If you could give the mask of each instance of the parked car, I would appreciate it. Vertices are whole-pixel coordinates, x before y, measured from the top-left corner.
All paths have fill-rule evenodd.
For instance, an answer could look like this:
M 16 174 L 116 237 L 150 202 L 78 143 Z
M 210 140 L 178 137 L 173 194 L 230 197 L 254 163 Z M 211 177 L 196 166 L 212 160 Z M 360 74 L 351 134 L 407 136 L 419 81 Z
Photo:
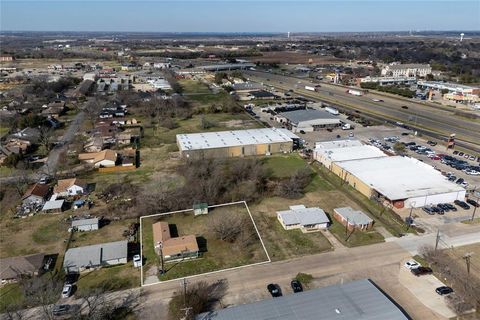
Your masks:
M 406 105 L 400 107 L 403 109 L 408 109 L 408 106 L 404 106 Z
M 470 206 L 466 203 L 463 201 L 459 200 L 455 200 L 454 203 L 458 206 L 466 210 L 470 209 Z
M 292 280 L 291 282 L 291 286 L 294 293 L 302 292 L 303 290 L 303 288 L 301 284 L 298 280 Z
M 457 211 L 457 208 L 451 204 L 447 203 L 445 203 L 444 206 L 446 206 L 449 210 L 453 211 Z
M 433 272 L 431 268 L 427 267 L 420 266 L 420 267 L 413 269 L 411 269 L 411 273 L 415 275 L 415 276 L 419 276 L 428 274 L 432 274 Z
M 140 255 L 138 254 L 137 254 L 133 256 L 133 263 L 134 267 L 141 267 L 142 265 L 142 260 Z
M 451 211 L 450 210 L 450 208 L 445 204 L 439 203 L 441 204 L 437 204 L 437 207 L 441 209 L 445 212 Z
M 466 202 L 471 205 L 475 207 L 479 207 L 480 205 L 479 203 L 472 199 L 467 199 Z
M 463 178 L 459 178 L 456 182 L 456 184 L 461 184 L 465 181 L 464 180 Z
M 71 284 L 65 284 L 63 288 L 61 296 L 62 298 L 66 298 L 70 297 L 72 293 L 73 285 Z
M 422 210 L 428 214 L 430 215 L 434 215 L 436 213 L 429 207 L 423 207 Z
M 450 287 L 446 286 L 442 286 L 437 288 L 435 289 L 437 290 L 435 290 L 437 294 L 442 295 L 446 295 L 452 293 L 454 290 Z
M 267 287 L 267 289 L 272 296 L 273 297 L 278 297 L 282 296 L 282 294 L 280 288 L 278 284 L 268 284 Z
M 453 155 L 458 155 L 459 153 L 459 151 L 453 151 Z
M 427 141 L 427 145 L 428 144 L 431 146 L 436 146 L 437 144 L 437 142 L 431 141 Z
M 420 266 L 417 262 L 413 260 L 408 260 L 410 261 L 407 261 L 404 265 L 406 268 L 411 270 L 419 267 Z
M 300 130 L 299 133 L 301 134 L 305 134 L 305 131 L 304 130 Z

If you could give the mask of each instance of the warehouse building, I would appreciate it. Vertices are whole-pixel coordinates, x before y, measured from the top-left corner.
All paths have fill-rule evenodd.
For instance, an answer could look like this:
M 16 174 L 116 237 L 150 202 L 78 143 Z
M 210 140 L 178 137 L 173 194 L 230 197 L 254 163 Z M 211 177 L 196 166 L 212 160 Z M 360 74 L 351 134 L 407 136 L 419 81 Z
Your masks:
M 458 200 L 464 200 L 465 196 L 465 189 L 452 182 L 448 181 L 442 174 L 431 166 L 413 158 L 398 156 L 384 157 L 370 158 L 355 160 L 332 162 L 330 166 L 330 170 L 363 194 L 369 198 L 376 199 L 390 203 L 397 208 L 409 207 L 420 207 L 442 203 L 448 203 Z
M 287 153 L 292 152 L 294 143 L 298 141 L 299 137 L 285 129 L 271 128 L 263 128 L 261 129 L 254 129 L 216 132 L 210 132 L 187 134 L 179 134 L 176 136 L 177 142 L 181 156 L 185 158 L 201 159 L 204 158 L 220 158 L 246 156 L 267 155 L 278 153 Z
M 332 163 L 342 161 L 384 157 L 388 156 L 379 149 L 370 145 L 363 145 L 359 140 L 339 140 L 341 141 L 324 142 L 316 143 L 316 147 L 314 150 L 314 159 L 320 162 L 327 168 L 331 170 L 332 168 Z
M 268 299 L 253 303 L 235 306 L 202 314 L 195 317 L 196 320 L 249 320 L 253 319 L 260 320 L 274 319 L 291 320 L 387 320 L 407 320 L 411 318 L 402 312 L 397 305 L 378 288 L 374 283 L 367 279 L 363 279 L 342 284 L 338 284 L 316 289 L 309 290 L 272 299 Z
M 281 113 L 278 118 L 280 122 L 286 122 L 287 126 L 291 128 L 292 132 L 298 132 L 301 130 L 305 132 L 310 132 L 319 130 L 325 128 L 334 128 L 340 126 L 341 122 L 339 118 L 327 112 L 322 110 L 307 109 L 305 110 L 298 110 Z

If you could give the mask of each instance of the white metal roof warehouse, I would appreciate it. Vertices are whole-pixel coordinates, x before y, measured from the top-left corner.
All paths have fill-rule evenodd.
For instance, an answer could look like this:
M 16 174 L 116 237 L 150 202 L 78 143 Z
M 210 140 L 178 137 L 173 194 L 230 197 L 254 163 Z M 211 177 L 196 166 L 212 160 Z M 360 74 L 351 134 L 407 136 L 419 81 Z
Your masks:
M 314 158 L 323 164 L 327 167 L 329 167 L 331 162 L 362 159 L 374 158 L 383 157 L 387 156 L 379 149 L 373 146 L 367 145 L 362 145 L 360 146 L 354 146 L 342 148 L 326 149 L 316 148 L 314 151 Z
M 406 320 L 411 318 L 404 313 L 369 280 L 364 279 L 347 283 L 342 285 L 338 284 L 288 295 L 272 299 L 263 300 L 258 302 L 232 307 L 198 315 L 195 320 L 268 320 L 272 319 L 293 320 L 315 320 L 319 319 L 326 320 Z
M 405 207 L 420 207 L 431 204 L 445 203 L 452 202 L 458 199 L 463 200 L 465 196 L 465 189 L 449 181 L 438 171 L 431 166 L 413 158 L 398 156 L 392 157 L 383 157 L 357 160 L 336 162 L 335 164 L 343 170 L 340 176 L 345 178 L 349 174 L 354 176 L 364 184 L 375 190 L 379 194 L 391 201 L 403 200 Z
M 188 150 L 194 150 L 209 149 L 229 147 L 250 145 L 289 142 L 298 137 L 286 129 L 270 128 L 263 128 L 259 129 L 254 129 L 230 131 L 210 132 L 187 134 L 179 134 L 176 136 L 179 147 L 181 151 Z

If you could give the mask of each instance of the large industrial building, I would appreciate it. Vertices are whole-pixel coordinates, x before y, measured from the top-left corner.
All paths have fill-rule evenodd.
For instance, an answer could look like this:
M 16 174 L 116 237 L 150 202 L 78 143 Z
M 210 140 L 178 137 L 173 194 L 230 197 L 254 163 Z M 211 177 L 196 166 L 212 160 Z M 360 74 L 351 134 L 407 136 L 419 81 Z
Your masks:
M 288 153 L 293 151 L 294 141 L 298 141 L 299 137 L 286 129 L 272 128 L 263 128 L 261 129 L 254 129 L 216 132 L 210 132 L 187 134 L 179 134 L 176 136 L 177 142 L 181 156 L 185 158 L 199 159 L 206 158 L 220 158 L 246 156 L 267 155 L 278 153 Z
M 284 112 L 276 116 L 277 121 L 286 123 L 290 127 L 293 132 L 298 132 L 301 130 L 305 132 L 310 132 L 325 128 L 334 128 L 340 126 L 341 124 L 340 118 L 331 114 L 327 111 L 310 109 L 304 110 L 299 110 Z
M 390 157 L 374 146 L 364 145 L 359 140 L 335 140 L 337 141 L 316 142 L 314 153 L 314 158 L 338 176 L 367 197 L 387 202 L 398 208 L 409 207 L 421 207 L 441 203 L 448 203 L 457 200 L 463 200 L 465 196 L 465 189 L 449 181 L 438 171 L 431 166 L 413 158 L 398 156 Z
M 359 140 L 337 140 L 339 141 L 323 142 L 317 142 L 314 152 L 314 159 L 321 163 L 330 170 L 332 169 L 332 163 L 335 162 L 350 160 L 366 159 L 371 158 L 386 157 L 387 155 L 377 148 L 370 145 L 363 145 Z
M 253 319 L 260 320 L 274 319 L 291 320 L 315 320 L 319 319 L 330 320 L 406 320 L 411 318 L 402 312 L 397 305 L 393 302 L 374 284 L 370 280 L 364 279 L 342 284 L 338 284 L 316 289 L 309 290 L 272 299 L 268 299 L 253 303 L 236 306 L 201 314 L 195 317 L 196 320 L 249 320 Z
M 466 191 L 465 189 L 454 183 L 449 181 L 438 171 L 431 166 L 413 158 L 398 156 L 391 157 L 380 157 L 346 161 L 332 162 L 330 170 L 347 182 L 353 187 L 369 198 L 374 198 L 386 201 L 398 208 L 409 207 L 420 207 L 442 203 L 448 203 L 458 200 L 464 200 Z

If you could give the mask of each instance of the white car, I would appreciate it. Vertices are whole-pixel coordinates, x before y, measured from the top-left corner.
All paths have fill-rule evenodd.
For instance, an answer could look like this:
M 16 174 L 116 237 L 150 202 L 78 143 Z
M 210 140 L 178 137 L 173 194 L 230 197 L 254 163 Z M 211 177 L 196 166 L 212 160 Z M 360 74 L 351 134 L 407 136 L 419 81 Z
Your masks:
M 141 256 L 137 254 L 133 256 L 133 261 L 134 267 L 141 267 L 142 265 L 142 261 Z
M 416 261 L 412 260 L 408 261 L 407 261 L 404 266 L 408 269 L 410 270 L 418 268 L 420 266 Z
M 62 291 L 61 297 L 63 298 L 67 298 L 71 296 L 72 292 L 72 287 L 74 287 L 70 284 L 65 284 Z

